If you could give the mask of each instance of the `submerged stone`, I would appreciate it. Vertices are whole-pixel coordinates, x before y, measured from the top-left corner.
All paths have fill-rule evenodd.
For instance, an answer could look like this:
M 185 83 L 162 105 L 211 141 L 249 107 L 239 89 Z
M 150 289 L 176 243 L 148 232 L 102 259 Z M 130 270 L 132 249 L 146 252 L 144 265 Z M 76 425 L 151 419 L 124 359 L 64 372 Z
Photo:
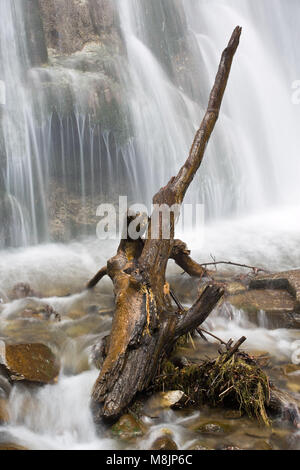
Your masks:
M 202 434 L 215 435 L 219 435 L 224 434 L 229 431 L 230 431 L 230 427 L 226 422 L 225 424 L 217 422 L 209 422 L 207 423 L 203 423 L 201 426 L 197 427 L 196 431 Z
M 55 382 L 59 374 L 60 367 L 56 358 L 52 351 L 46 345 L 37 343 L 29 344 L 7 344 L 3 341 L 0 341 L 0 364 L 5 367 L 12 381 L 26 381 L 43 384 L 47 384 Z
M 122 416 L 116 424 L 112 426 L 111 431 L 114 436 L 122 440 L 128 440 L 133 438 L 138 437 L 143 435 L 143 430 L 141 425 L 131 414 L 127 414 Z
M 152 445 L 150 450 L 156 450 L 160 451 L 167 450 L 169 451 L 178 450 L 177 444 L 175 442 L 170 436 L 166 435 L 161 437 L 160 437 L 157 439 L 155 441 Z

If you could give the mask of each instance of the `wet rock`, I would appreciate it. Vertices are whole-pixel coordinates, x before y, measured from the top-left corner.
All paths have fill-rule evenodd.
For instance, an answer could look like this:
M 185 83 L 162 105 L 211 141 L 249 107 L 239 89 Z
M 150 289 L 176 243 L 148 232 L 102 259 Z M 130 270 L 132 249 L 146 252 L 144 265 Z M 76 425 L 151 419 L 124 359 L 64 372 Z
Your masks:
M 12 291 L 11 296 L 10 295 L 11 300 L 17 300 L 29 297 L 37 297 L 39 296 L 31 287 L 28 283 L 19 283 L 13 287 Z
M 250 321 L 256 324 L 261 324 L 262 320 L 261 312 L 265 312 L 265 316 L 264 320 L 269 328 L 299 328 L 300 323 L 295 313 L 295 302 L 291 294 L 284 290 L 274 290 L 252 289 L 235 295 L 229 296 L 226 300 L 237 309 L 245 311 L 248 315 Z
M 206 422 L 208 423 L 204 423 L 196 428 L 195 430 L 200 433 L 202 434 L 213 435 L 220 435 L 224 434 L 229 431 L 230 431 L 231 427 L 227 423 L 211 422 Z
M 122 440 L 129 440 L 143 435 L 143 430 L 141 425 L 138 420 L 136 420 L 131 414 L 127 414 L 122 416 L 116 424 L 112 426 L 111 431 L 114 436 Z
M 142 411 L 148 416 L 153 417 L 157 417 L 164 409 L 171 408 L 179 408 L 183 405 L 181 405 L 185 398 L 187 399 L 186 395 L 182 391 L 178 390 L 179 391 L 173 391 L 163 392 L 157 393 L 150 397 L 150 398 L 146 403 Z
M 282 290 L 288 292 L 294 298 L 295 304 L 294 311 L 300 313 L 300 270 L 293 270 L 284 272 L 259 276 L 256 279 L 252 280 L 249 287 L 252 289 L 267 289 Z
M 173 451 L 178 450 L 177 444 L 175 442 L 170 436 L 165 435 L 165 436 L 160 437 L 157 439 L 155 441 L 152 445 L 150 450 L 167 451 Z
M 44 320 L 51 320 L 59 322 L 61 321 L 61 317 L 59 313 L 58 313 L 49 305 L 42 305 L 35 308 L 30 308 L 26 309 L 21 313 L 21 317 L 24 318 L 28 318 Z
M 59 374 L 60 368 L 55 356 L 52 352 L 46 345 L 37 343 L 29 344 L 7 344 L 3 341 L 0 341 L 0 364 L 5 367 L 9 375 L 11 381 L 25 381 L 43 384 L 47 384 L 55 382 Z
M 8 424 L 9 420 L 9 415 L 8 402 L 6 399 L 0 398 L 0 425 Z
M 107 36 L 117 33 L 117 15 L 110 0 L 63 0 L 39 0 L 46 39 L 48 48 L 55 49 L 58 53 L 68 54 L 82 49 L 85 44 L 90 41 L 101 40 L 108 40 Z

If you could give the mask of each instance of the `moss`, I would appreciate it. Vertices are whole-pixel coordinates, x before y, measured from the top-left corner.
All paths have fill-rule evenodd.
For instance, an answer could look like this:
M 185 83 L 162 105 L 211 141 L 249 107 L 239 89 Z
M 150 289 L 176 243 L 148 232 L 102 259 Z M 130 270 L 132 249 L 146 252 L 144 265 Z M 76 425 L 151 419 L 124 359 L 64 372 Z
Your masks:
M 270 424 L 266 409 L 270 397 L 269 382 L 268 378 L 262 370 L 250 357 L 245 354 L 240 353 L 236 354 L 229 359 L 227 353 L 223 353 L 215 361 L 207 361 L 200 365 L 194 364 L 179 370 L 171 362 L 166 362 L 163 367 L 161 375 L 155 381 L 155 388 L 157 391 L 164 390 L 182 390 L 190 399 L 189 403 L 198 406 L 205 403 L 211 406 L 222 406 L 236 408 L 246 413 L 249 417 L 253 417 L 258 419 L 266 425 Z

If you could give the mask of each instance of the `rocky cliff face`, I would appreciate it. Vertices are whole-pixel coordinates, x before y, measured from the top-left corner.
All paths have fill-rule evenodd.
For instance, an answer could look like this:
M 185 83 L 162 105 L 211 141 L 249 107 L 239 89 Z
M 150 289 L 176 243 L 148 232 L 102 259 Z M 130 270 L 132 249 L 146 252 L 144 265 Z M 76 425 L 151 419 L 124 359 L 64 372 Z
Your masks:
M 114 6 L 114 1 L 108 0 L 38 0 L 42 16 L 47 46 L 48 48 L 52 49 L 61 54 L 71 54 L 82 49 L 88 42 L 108 40 L 118 40 L 118 21 Z
M 29 125 L 31 129 L 26 129 L 36 144 L 37 160 L 43 178 L 37 177 L 37 172 L 33 169 L 30 178 L 40 184 L 45 201 L 44 208 L 37 203 L 36 213 L 47 210 L 48 232 L 45 237 L 66 241 L 84 232 L 96 233 L 96 208 L 113 185 L 118 193 L 117 176 L 113 176 L 114 182 L 105 174 L 118 158 L 118 148 L 126 144 L 130 134 L 123 83 L 125 70 L 125 49 L 119 26 L 119 19 L 114 0 L 22 0 L 21 5 L 24 30 L 22 49 L 26 58 L 23 75 L 27 77 L 26 88 L 28 93 Z M 0 235 L 5 245 L 14 245 L 13 229 L 16 225 L 11 206 L 11 200 L 5 192 L 0 198 L 0 212 L 7 222 L 7 228 L 0 230 Z M 1 125 L 0 127 L 0 183 L 5 173 L 1 168 L 5 168 L 5 145 L 1 145 Z M 27 209 L 21 200 L 21 212 L 26 213 Z M 119 164 L 120 179 L 126 179 Z M 0 184 L 1 189 L 6 184 Z

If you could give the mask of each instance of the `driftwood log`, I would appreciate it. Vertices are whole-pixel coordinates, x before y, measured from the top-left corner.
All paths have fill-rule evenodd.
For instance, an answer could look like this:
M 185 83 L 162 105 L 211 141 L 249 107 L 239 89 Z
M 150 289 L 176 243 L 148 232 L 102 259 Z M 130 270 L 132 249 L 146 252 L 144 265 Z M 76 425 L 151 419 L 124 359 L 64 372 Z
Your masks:
M 92 392 L 92 407 L 96 422 L 104 418 L 116 418 L 131 402 L 137 393 L 146 389 L 159 371 L 161 363 L 168 355 L 180 337 L 197 328 L 206 320 L 223 295 L 223 289 L 217 285 L 208 285 L 190 309 L 183 312 L 174 302 L 166 280 L 166 270 L 168 262 L 171 258 L 191 276 L 203 276 L 206 270 L 191 259 L 189 251 L 184 243 L 174 238 L 175 224 L 175 216 L 170 219 L 170 239 L 164 239 L 161 225 L 159 229 L 159 236 L 151 239 L 151 228 L 154 219 L 152 214 L 148 226 L 148 237 L 133 240 L 129 237 L 121 240 L 116 256 L 109 260 L 106 267 L 102 268 L 90 282 L 87 287 L 91 289 L 107 274 L 113 282 L 116 304 L 110 336 L 102 343 L 103 365 Z M 153 197 L 154 205 L 167 205 L 171 207 L 175 204 L 181 205 L 188 189 L 202 162 L 205 150 L 218 118 L 234 55 L 237 49 L 242 29 L 238 26 L 234 31 L 227 47 L 223 53 L 213 88 L 210 95 L 207 111 L 195 138 L 188 158 L 176 176 Z M 132 219 L 128 216 L 128 225 Z

